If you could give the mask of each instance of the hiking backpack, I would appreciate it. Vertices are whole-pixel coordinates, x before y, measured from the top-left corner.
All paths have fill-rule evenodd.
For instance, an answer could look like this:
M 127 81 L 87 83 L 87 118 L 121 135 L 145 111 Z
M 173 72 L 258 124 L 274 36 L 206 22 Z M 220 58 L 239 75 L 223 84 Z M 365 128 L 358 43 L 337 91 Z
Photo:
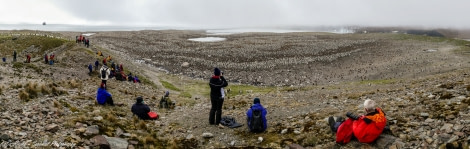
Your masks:
M 262 111 L 258 109 L 253 109 L 252 112 L 252 116 L 250 122 L 251 126 L 250 124 L 250 130 L 253 132 L 262 132 L 263 130 L 263 124 L 262 115 Z
M 107 72 L 107 68 L 103 69 L 101 71 L 101 78 L 104 79 L 106 78 Z

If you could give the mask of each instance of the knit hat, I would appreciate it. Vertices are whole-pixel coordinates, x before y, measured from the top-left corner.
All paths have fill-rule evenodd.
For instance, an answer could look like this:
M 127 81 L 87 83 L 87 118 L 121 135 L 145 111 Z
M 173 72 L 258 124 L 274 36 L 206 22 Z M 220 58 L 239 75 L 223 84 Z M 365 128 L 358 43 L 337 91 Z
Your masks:
M 219 68 L 215 68 L 214 71 L 214 75 L 216 76 L 220 76 L 221 74 L 221 72 Z
M 101 88 L 104 88 L 105 86 L 104 82 L 103 84 L 102 82 L 100 85 Z
M 257 98 L 254 98 L 253 104 L 259 104 L 260 103 L 260 99 L 256 97 Z
M 143 102 L 143 98 L 140 96 L 136 98 L 136 102 L 138 103 L 142 103 Z

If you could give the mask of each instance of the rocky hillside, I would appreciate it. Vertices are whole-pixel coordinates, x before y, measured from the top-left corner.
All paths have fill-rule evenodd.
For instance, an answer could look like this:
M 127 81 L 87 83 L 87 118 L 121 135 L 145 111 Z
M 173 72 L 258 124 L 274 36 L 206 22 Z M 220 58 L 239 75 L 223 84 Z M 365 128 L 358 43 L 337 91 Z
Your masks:
M 467 54 L 470 49 L 464 46 L 467 42 L 452 39 L 393 34 L 358 34 L 340 35 L 320 33 L 288 33 L 284 34 L 254 33 L 222 35 L 228 41 L 205 43 L 187 41 L 188 38 L 207 36 L 204 32 L 182 31 L 102 32 L 90 36 L 91 48 L 66 40 L 80 33 L 42 33 L 39 37 L 26 31 L 5 31 L 0 36 L 1 53 L 8 61 L 0 64 L 0 106 L 0 137 L 2 148 L 96 148 L 100 145 L 118 148 L 303 148 L 468 148 L 470 139 L 470 72 Z M 330 132 L 326 120 L 330 116 L 343 116 L 348 111 L 360 114 L 364 99 L 374 99 L 387 115 L 389 131 L 385 132 L 374 144 L 364 144 L 353 141 L 346 145 L 336 145 L 334 134 Z M 228 97 L 224 102 L 224 115 L 232 116 L 240 123 L 245 124 L 245 113 L 251 104 L 254 97 L 259 97 L 268 111 L 268 131 L 256 135 L 248 132 L 246 126 L 235 128 L 208 125 L 207 119 L 210 107 L 208 80 L 214 66 L 221 67 L 230 81 Z M 126 73 L 137 74 L 143 83 L 122 82 L 112 79 L 107 82 L 114 101 L 125 105 L 116 107 L 95 105 L 95 97 L 100 81 L 97 72 L 88 75 L 87 65 L 104 58 L 95 54 L 101 50 L 105 56 L 112 56 L 114 63 L 123 64 Z M 153 111 L 160 113 L 160 119 L 155 121 L 142 121 L 131 114 L 130 109 L 137 96 L 143 96 Z M 168 90 L 178 106 L 170 110 L 157 108 L 158 99 Z M 45 64 L 42 56 L 46 54 L 56 54 L 56 63 L 52 65 Z M 19 57 L 17 62 L 12 62 L 12 50 L 17 50 Z M 33 54 L 32 63 L 23 63 L 26 54 Z

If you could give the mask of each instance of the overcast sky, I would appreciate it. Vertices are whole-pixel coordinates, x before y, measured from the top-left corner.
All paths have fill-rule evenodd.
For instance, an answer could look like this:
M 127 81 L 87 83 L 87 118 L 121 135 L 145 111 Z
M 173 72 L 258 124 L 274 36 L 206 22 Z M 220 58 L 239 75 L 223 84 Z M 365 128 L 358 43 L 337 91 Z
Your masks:
M 470 28 L 470 0 L 0 0 L 0 24 L 28 23 L 39 24 L 43 22 L 50 24 L 102 25 L 137 25 L 141 26 L 158 25 L 195 27 L 260 27 L 293 26 L 365 25 L 372 26 L 408 26 L 431 27 L 462 28 Z

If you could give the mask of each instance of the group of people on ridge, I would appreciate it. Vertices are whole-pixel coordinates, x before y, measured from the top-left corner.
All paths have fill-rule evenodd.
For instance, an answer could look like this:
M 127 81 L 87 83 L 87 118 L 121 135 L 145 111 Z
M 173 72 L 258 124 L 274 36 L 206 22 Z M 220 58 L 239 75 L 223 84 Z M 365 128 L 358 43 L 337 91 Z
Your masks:
M 123 105 L 114 103 L 112 96 L 107 90 L 107 81 L 109 78 L 116 77 L 116 79 L 121 81 L 125 80 L 134 81 L 134 83 L 141 83 L 137 76 L 132 76 L 132 72 L 128 76 L 124 75 L 120 76 L 117 72 L 120 74 L 124 74 L 123 67 L 122 63 L 118 67 L 112 60 L 110 55 L 103 60 L 103 64 L 99 71 L 99 75 L 102 80 L 100 86 L 97 91 L 96 99 L 98 104 L 103 105 L 112 105 L 110 106 L 119 105 Z M 144 103 L 143 98 L 140 96 L 136 98 L 136 102 L 131 109 L 132 113 L 141 119 L 145 120 L 154 119 L 158 119 L 158 114 L 155 112 L 151 112 L 150 107 Z M 173 108 L 175 104 L 169 98 L 169 92 L 166 90 L 165 94 L 160 101 L 160 108 Z M 93 70 L 93 66 L 90 63 L 88 66 L 90 76 Z M 95 68 L 99 67 L 99 61 L 95 61 Z M 103 56 L 100 50 L 96 53 L 100 56 Z M 111 68 L 108 67 L 107 62 L 111 62 Z
M 84 37 L 86 36 L 80 35 L 78 36 L 76 36 L 76 43 L 83 43 L 88 49 L 89 45 L 89 39 L 87 38 Z

